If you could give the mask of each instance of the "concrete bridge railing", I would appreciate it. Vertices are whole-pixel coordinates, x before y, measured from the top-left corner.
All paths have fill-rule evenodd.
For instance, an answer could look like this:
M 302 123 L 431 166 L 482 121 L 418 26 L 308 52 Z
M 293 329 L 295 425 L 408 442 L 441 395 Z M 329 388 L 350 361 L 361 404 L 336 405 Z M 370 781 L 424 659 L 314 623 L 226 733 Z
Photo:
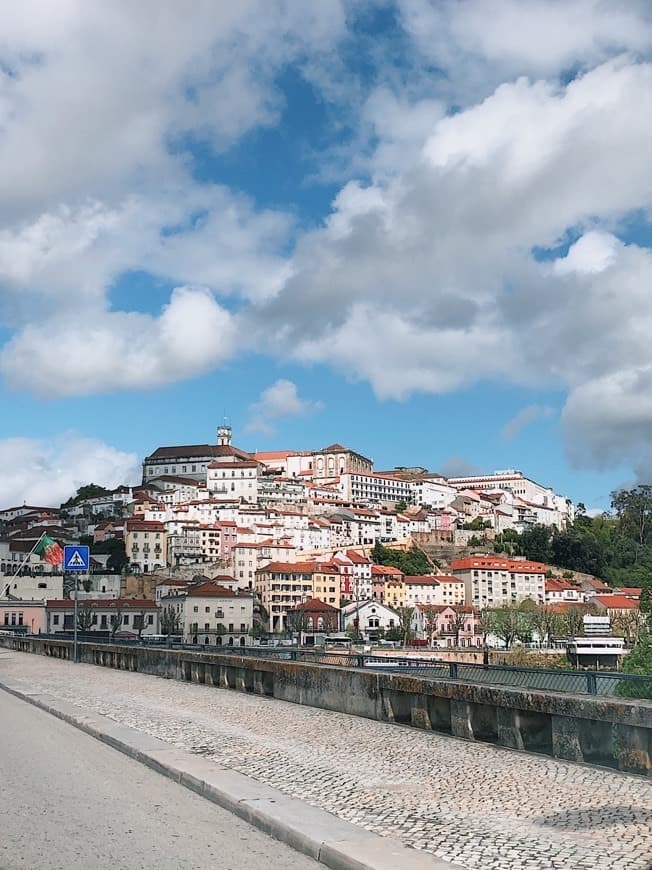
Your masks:
M 89 643 L 79 645 L 81 662 L 264 695 L 288 701 L 382 721 L 404 724 L 471 740 L 485 741 L 511 748 L 545 754 L 565 760 L 608 766 L 628 772 L 652 776 L 652 702 L 481 684 L 319 664 L 254 658 L 233 653 L 220 653 Z M 0 647 L 71 660 L 72 644 L 70 640 L 0 636 Z

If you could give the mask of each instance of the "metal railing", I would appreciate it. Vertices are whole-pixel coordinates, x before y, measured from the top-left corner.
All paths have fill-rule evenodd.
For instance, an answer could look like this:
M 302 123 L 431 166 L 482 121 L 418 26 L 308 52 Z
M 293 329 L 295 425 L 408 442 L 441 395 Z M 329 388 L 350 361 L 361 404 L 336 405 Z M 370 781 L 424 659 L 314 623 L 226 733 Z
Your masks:
M 212 645 L 169 642 L 154 643 L 127 639 L 98 637 L 91 632 L 80 635 L 80 642 L 85 642 L 151 648 L 177 649 L 198 654 L 205 653 L 238 656 L 263 660 L 300 662 L 389 673 L 397 673 L 435 680 L 453 680 L 466 683 L 482 684 L 567 693 L 642 698 L 652 696 L 652 676 L 626 674 L 612 671 L 543 669 L 501 665 L 477 664 L 431 659 L 419 659 L 397 656 L 382 656 L 351 651 L 340 652 L 284 646 L 268 647 L 242 647 L 235 645 Z M 62 632 L 57 634 L 42 634 L 34 637 L 51 640 L 71 640 Z

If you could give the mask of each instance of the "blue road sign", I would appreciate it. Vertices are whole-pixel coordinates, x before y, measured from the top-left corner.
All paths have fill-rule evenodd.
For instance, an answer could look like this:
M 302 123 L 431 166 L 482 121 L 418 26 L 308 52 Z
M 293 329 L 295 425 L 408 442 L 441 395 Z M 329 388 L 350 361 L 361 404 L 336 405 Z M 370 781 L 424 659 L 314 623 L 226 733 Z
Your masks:
M 89 546 L 83 545 L 69 545 L 64 547 L 64 554 L 63 565 L 64 571 L 71 571 L 88 572 L 90 564 L 90 555 Z

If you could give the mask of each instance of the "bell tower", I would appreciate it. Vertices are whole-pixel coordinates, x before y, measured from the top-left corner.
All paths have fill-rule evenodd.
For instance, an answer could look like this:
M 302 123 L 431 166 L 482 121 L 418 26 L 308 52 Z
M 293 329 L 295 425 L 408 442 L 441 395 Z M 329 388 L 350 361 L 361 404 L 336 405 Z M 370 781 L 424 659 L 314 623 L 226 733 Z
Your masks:
M 232 433 L 231 426 L 227 424 L 223 424 L 217 428 L 217 442 L 218 446 L 230 446 L 231 442 L 231 437 Z

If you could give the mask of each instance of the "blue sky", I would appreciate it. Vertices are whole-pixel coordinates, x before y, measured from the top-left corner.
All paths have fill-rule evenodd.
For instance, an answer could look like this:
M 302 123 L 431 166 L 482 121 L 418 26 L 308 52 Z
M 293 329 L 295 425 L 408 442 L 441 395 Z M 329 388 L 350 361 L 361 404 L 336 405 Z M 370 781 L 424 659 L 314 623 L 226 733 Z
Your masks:
M 445 473 L 515 467 L 592 508 L 607 509 L 612 488 L 652 478 L 652 424 L 651 279 L 652 18 L 647 2 L 497 0 L 490 17 L 482 0 L 324 0 L 320 3 L 245 0 L 233 10 L 200 3 L 191 19 L 173 0 L 160 2 L 155 20 L 145 10 L 72 2 L 55 14 L 45 0 L 30 0 L 23 10 L 1 11 L 0 130 L 0 452 L 0 502 L 58 502 L 90 479 L 109 485 L 137 476 L 141 458 L 160 444 L 210 441 L 225 414 L 233 425 L 235 442 L 247 449 L 316 448 L 338 440 L 374 458 L 377 469 L 415 463 Z

